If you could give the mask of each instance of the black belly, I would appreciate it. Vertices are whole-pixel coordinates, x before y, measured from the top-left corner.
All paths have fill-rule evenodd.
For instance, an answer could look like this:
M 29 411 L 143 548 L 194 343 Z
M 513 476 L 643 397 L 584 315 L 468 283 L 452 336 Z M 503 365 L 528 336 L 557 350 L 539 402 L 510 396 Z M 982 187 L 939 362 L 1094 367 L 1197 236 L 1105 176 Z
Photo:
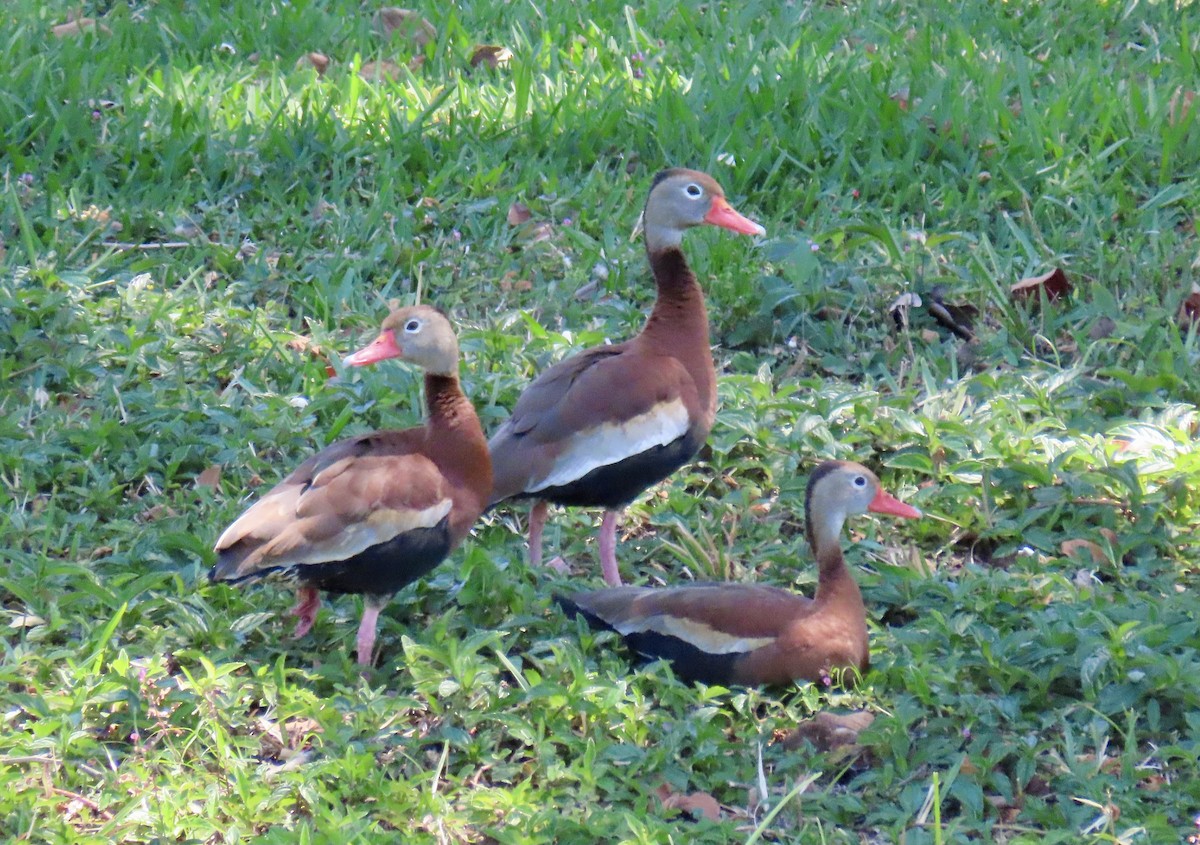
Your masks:
M 568 484 L 547 488 L 531 493 L 526 496 L 566 506 L 601 507 L 615 509 L 625 506 L 650 486 L 664 479 L 691 459 L 703 444 L 704 436 L 700 431 L 689 431 L 671 443 L 653 448 L 615 463 L 594 469 L 581 478 Z
M 231 583 L 258 580 L 274 580 L 317 589 L 334 594 L 357 594 L 390 595 L 423 576 L 445 559 L 451 549 L 448 516 L 434 527 L 413 529 L 343 560 L 259 570 L 243 578 L 231 579 Z
M 715 654 L 707 652 L 680 638 L 654 631 L 642 631 L 623 634 L 617 632 L 627 646 L 642 663 L 660 659 L 668 661 L 676 675 L 686 682 L 729 686 L 733 685 L 738 662 L 744 655 L 740 653 Z M 606 620 L 578 605 L 568 597 L 556 595 L 552 598 L 570 616 L 582 616 L 593 629 L 616 631 Z

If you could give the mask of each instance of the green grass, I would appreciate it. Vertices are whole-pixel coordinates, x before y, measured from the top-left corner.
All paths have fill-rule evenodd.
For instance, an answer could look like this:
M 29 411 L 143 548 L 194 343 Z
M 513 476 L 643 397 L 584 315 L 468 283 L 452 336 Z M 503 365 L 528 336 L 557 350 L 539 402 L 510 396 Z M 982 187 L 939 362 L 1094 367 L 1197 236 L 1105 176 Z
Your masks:
M 39 842 L 1182 843 L 1200 809 L 1200 659 L 1194 597 L 1200 560 L 1200 342 L 1175 317 L 1197 278 L 1200 128 L 1181 96 L 1200 87 L 1200 45 L 1191 5 L 1171 3 L 738 3 L 440 4 L 422 10 L 440 33 L 421 66 L 391 84 L 359 80 L 358 63 L 412 58 L 401 41 L 388 45 L 358 2 L 10 2 L 2 13 L 0 103 L 0 581 L 0 828 L 10 840 Z M 546 541 L 577 567 L 572 579 L 525 566 L 521 512 L 499 509 L 434 575 L 396 597 L 381 620 L 381 665 L 362 679 L 352 659 L 357 600 L 333 601 L 305 640 L 289 641 L 285 591 L 208 586 L 212 541 L 250 498 L 311 452 L 348 433 L 417 420 L 420 379 L 392 366 L 327 381 L 324 359 L 287 345 L 298 334 L 340 355 L 369 339 L 391 298 L 428 300 L 450 310 L 461 329 L 465 384 L 492 430 L 533 373 L 581 346 L 636 332 L 653 294 L 640 244 L 629 237 L 653 172 L 678 163 L 712 171 L 739 209 L 768 227 L 761 246 L 715 230 L 690 234 L 686 249 L 709 295 L 723 406 L 703 458 L 629 508 L 619 559 L 629 579 L 678 583 L 690 575 L 814 586 L 801 528 L 803 481 L 819 459 L 852 456 L 880 470 L 886 486 L 930 515 L 916 523 L 857 520 L 851 560 L 870 609 L 874 669 L 859 689 L 725 690 L 682 686 L 662 665 L 631 672 L 621 649 L 550 610 L 550 592 L 598 584 L 592 512 L 557 513 Z M 877 712 L 857 763 L 772 742 L 801 718 L 829 706 Z M 970 350 L 919 309 L 901 333 L 887 314 L 897 294 L 934 287 L 980 311 Z M 1013 303 L 1008 285 L 1060 266 L 1075 287 L 1060 303 Z M 721 822 L 693 821 L 661 808 L 656 788 L 712 794 L 725 808 Z M 50 28 L 77 11 L 103 18 L 111 33 L 56 40 Z M 470 69 L 467 57 L 479 42 L 510 47 L 509 67 Z M 545 241 L 505 221 L 514 200 L 554 227 Z M 333 59 L 324 78 L 296 61 L 313 49 Z M 220 464 L 219 486 L 196 486 L 200 472 Z

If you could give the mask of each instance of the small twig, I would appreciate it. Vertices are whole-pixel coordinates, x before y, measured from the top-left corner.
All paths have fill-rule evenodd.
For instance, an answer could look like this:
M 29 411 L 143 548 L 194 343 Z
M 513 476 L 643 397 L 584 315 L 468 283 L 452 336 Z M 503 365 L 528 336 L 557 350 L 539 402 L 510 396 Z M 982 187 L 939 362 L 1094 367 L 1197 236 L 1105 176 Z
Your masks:
M 112 813 L 102 809 L 97 803 L 75 792 L 52 785 L 49 789 L 53 794 L 73 800 L 78 801 L 85 806 L 101 817 L 107 822 L 113 819 Z
M 47 755 L 17 755 L 13 756 L 6 756 L 0 757 L 0 763 L 5 764 L 38 763 L 57 765 L 58 761 L 55 757 Z
M 108 242 L 101 242 L 102 246 L 120 251 L 130 251 L 134 250 L 147 251 L 166 249 L 180 249 L 193 246 L 195 242 L 178 242 L 144 243 L 140 244 L 134 243 Z

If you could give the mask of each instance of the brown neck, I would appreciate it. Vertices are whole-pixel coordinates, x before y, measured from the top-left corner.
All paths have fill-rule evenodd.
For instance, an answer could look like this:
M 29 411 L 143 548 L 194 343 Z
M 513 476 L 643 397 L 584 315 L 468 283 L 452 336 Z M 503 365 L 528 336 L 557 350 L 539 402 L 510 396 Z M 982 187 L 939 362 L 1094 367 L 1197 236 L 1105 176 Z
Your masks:
M 820 476 L 813 476 L 805 493 L 806 535 L 818 565 L 818 585 L 814 600 L 820 603 L 846 602 L 862 607 L 862 599 L 858 586 L 845 564 L 841 544 L 841 532 L 844 522 L 844 516 L 820 510 L 814 506 L 812 492 Z
M 657 288 L 657 300 L 641 334 L 642 341 L 654 350 L 677 357 L 688 370 L 699 390 L 702 403 L 715 411 L 715 374 L 709 338 L 707 314 L 703 293 L 681 250 L 675 246 L 647 253 Z
M 478 417 L 472 404 L 462 391 L 457 376 L 426 373 L 425 378 L 427 417 L 426 427 L 428 434 L 426 445 L 427 454 L 452 481 L 458 481 L 473 489 L 478 489 L 483 497 L 490 495 L 492 484 L 491 467 L 487 446 Z
M 819 570 L 817 589 L 813 600 L 822 606 L 837 605 L 848 605 L 855 608 L 862 608 L 863 604 L 860 589 L 845 564 L 841 549 L 836 545 L 831 548 L 817 551 L 817 561 Z

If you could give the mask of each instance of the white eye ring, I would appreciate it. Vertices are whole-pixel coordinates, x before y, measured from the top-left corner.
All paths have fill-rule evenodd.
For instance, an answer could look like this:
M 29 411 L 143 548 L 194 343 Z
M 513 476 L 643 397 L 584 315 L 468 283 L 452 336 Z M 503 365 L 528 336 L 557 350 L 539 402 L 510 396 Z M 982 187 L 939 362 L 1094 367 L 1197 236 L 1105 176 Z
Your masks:
M 405 331 L 408 333 L 415 333 L 420 330 L 421 324 L 419 320 L 414 319 L 405 324 Z
M 685 191 L 690 198 L 699 198 L 703 192 L 702 188 L 697 183 L 691 183 L 686 186 Z
M 859 475 L 854 478 L 854 484 L 858 487 L 865 487 L 867 482 L 864 476 Z

